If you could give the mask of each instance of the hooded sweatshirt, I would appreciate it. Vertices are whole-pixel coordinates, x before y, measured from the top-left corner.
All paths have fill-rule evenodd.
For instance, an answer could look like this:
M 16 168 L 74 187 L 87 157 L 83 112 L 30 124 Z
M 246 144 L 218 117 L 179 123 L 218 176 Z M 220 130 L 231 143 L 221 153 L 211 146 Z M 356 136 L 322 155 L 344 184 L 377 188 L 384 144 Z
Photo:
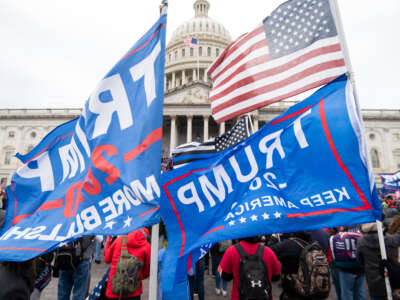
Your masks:
M 150 263 L 151 247 L 148 241 L 147 242 L 147 237 L 149 234 L 148 230 L 144 228 L 145 229 L 137 230 L 127 235 L 127 239 L 128 253 L 137 257 L 141 261 L 143 262 L 143 266 L 139 273 L 139 279 L 140 281 L 149 277 L 150 267 Z M 121 255 L 122 236 L 120 236 L 111 243 L 111 237 L 107 240 L 104 253 L 104 261 L 107 263 L 111 263 L 107 286 L 106 291 L 106 297 L 114 299 L 119 299 L 119 295 L 112 294 L 112 278 L 116 272 L 116 268 L 118 260 Z M 137 290 L 132 294 L 125 297 L 131 297 L 140 296 L 142 293 L 142 281 L 137 288 Z M 147 236 L 144 235 L 142 231 L 144 231 Z

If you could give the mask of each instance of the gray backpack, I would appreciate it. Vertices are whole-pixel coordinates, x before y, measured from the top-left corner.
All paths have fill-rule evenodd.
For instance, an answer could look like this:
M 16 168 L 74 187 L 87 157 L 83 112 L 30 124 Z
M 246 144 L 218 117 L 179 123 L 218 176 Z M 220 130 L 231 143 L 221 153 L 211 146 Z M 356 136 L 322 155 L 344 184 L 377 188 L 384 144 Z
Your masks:
M 121 255 L 118 260 L 116 268 L 116 272 L 112 279 L 112 293 L 116 295 L 122 296 L 126 296 L 130 295 L 136 291 L 140 283 L 139 276 L 139 272 L 143 265 L 143 263 L 135 256 L 128 253 L 127 238 L 125 234 L 122 239 L 121 250 Z

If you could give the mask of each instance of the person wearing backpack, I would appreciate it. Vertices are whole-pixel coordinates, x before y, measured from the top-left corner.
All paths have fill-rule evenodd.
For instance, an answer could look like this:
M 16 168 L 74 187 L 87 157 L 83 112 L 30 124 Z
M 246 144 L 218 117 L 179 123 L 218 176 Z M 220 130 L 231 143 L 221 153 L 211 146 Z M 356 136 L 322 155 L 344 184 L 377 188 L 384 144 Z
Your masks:
M 291 237 L 270 247 L 274 251 L 282 265 L 282 273 L 281 277 L 282 287 L 282 293 L 280 297 L 281 300 L 292 299 L 324 299 L 329 296 L 330 288 L 330 273 L 328 261 L 321 247 L 318 242 L 312 240 L 309 232 L 299 232 L 293 233 Z
M 272 299 L 272 293 L 271 280 L 279 280 L 279 275 L 281 271 L 281 266 L 275 254 L 270 248 L 258 243 L 259 237 L 251 237 L 240 240 L 240 242 L 229 247 L 226 251 L 221 261 L 220 266 L 222 270 L 222 279 L 229 281 L 233 279 L 231 296 L 231 300 L 245 300 L 249 299 L 260 300 Z
M 365 300 L 366 297 L 364 281 L 365 281 L 364 269 L 360 262 L 357 259 L 357 247 L 358 241 L 362 238 L 362 234 L 357 227 L 352 227 L 348 228 L 344 227 L 339 233 L 330 237 L 330 246 L 332 253 L 332 263 L 334 268 L 337 273 L 338 283 L 336 287 L 336 292 L 341 300 Z
M 151 247 L 147 239 L 149 232 L 145 227 L 123 236 L 117 237 L 113 242 L 111 237 L 108 238 L 104 249 L 104 259 L 105 263 L 111 263 L 106 292 L 106 297 L 110 299 L 120 299 L 139 300 L 142 293 L 142 281 L 148 277 L 150 272 L 150 265 Z
M 86 298 L 86 294 L 89 281 L 91 262 L 95 247 L 94 240 L 94 236 L 85 236 L 75 241 L 61 247 L 56 251 L 55 262 L 55 274 L 59 269 L 58 294 L 58 300 L 69 300 L 72 291 L 72 300 L 82 300 Z

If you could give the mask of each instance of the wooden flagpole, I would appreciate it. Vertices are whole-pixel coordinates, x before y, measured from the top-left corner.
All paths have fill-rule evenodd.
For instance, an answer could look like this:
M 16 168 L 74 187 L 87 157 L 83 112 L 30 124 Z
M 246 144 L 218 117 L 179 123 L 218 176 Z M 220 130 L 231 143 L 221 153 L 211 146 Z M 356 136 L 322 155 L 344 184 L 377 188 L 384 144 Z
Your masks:
M 152 226 L 151 235 L 151 252 L 150 267 L 149 290 L 149 300 L 156 300 L 158 292 L 158 265 L 159 231 L 159 224 L 157 224 Z M 168 0 L 162 0 L 160 7 L 160 15 L 167 14 L 168 6 Z
M 341 18 L 341 16 L 337 0 L 329 0 L 332 13 L 335 20 L 339 38 L 341 42 L 343 50 L 345 61 L 346 66 L 348 71 L 348 76 L 352 84 L 353 88 L 353 92 L 356 104 L 360 122 L 362 126 L 362 132 L 364 132 L 364 124 L 361 112 L 361 108 L 359 103 L 354 74 L 350 58 L 346 39 Z M 387 256 L 382 226 L 382 221 L 376 220 L 378 230 L 378 234 L 380 249 L 382 260 L 387 260 Z M 387 299 L 392 300 L 392 292 L 389 280 L 387 267 L 385 267 L 384 271 L 385 281 L 387 293 Z M 372 172 L 370 156 L 367 150 L 367 167 L 369 172 Z

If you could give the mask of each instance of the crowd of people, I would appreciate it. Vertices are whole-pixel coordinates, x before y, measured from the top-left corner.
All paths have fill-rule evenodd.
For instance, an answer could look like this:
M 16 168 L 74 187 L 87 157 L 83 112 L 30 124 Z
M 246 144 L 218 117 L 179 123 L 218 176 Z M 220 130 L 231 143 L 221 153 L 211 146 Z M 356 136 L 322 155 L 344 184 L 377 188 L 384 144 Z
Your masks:
M 188 270 L 188 290 L 192 300 L 196 294 L 199 300 L 205 300 L 204 273 L 210 261 L 215 283 L 215 294 L 225 298 L 228 294 L 227 283 L 232 280 L 231 300 L 254 299 L 272 299 L 272 281 L 280 281 L 281 291 L 280 300 L 301 299 L 325 299 L 330 295 L 331 289 L 335 289 L 338 300 L 365 300 L 368 294 L 371 300 L 386 299 L 388 298 L 385 274 L 389 278 L 393 299 L 400 299 L 400 203 L 390 198 L 385 198 L 383 208 L 384 238 L 388 259 L 382 260 L 376 222 L 358 226 L 271 235 L 219 242 L 214 245 L 208 254 L 199 260 L 194 267 Z M 39 300 L 43 290 L 49 283 L 53 277 L 58 277 L 57 299 L 62 300 L 104 299 L 140 299 L 143 291 L 142 281 L 149 277 L 151 248 L 150 243 L 150 232 L 146 227 L 123 236 L 107 237 L 104 241 L 102 236 L 86 236 L 37 258 L 24 262 L 0 262 L 0 269 L 0 299 L 24 299 Z M 111 264 L 99 284 L 93 291 L 89 290 L 91 264 L 103 262 Z M 158 300 L 164 298 L 161 290 L 163 259 L 168 244 L 164 227 L 162 225 L 159 258 L 159 283 Z M 6 207 L 5 194 L 1 191 L 0 227 L 3 221 Z

